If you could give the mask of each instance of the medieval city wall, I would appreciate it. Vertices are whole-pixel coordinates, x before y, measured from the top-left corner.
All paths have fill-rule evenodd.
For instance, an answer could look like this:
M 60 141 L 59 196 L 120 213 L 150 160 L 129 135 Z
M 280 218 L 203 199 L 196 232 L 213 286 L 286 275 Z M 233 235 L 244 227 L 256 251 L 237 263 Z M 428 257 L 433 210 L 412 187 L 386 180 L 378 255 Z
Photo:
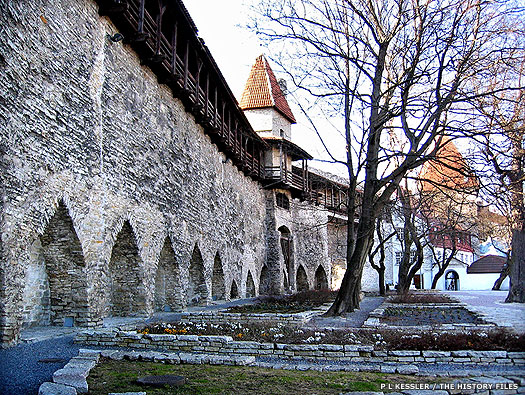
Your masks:
M 106 316 L 150 315 L 155 311 L 179 310 L 193 304 L 203 304 L 215 299 L 257 296 L 264 285 L 269 292 L 283 292 L 283 260 L 279 228 L 284 226 L 292 233 L 294 282 L 301 267 L 300 286 L 311 288 L 331 283 L 326 224 L 326 213 L 314 210 L 309 204 L 294 201 L 289 211 L 276 207 L 275 193 L 241 173 L 210 139 L 183 106 L 126 44 L 108 39 L 117 31 L 108 18 L 99 17 L 96 3 L 90 0 L 40 0 L 20 3 L 0 0 L 0 24 L 4 32 L 0 37 L 0 172 L 1 176 L 0 267 L 0 330 L 3 346 L 17 341 L 21 328 L 35 325 L 98 326 Z
M 97 325 L 107 315 L 148 315 L 155 309 L 176 309 L 214 297 L 212 289 L 222 293 L 219 298 L 256 293 L 261 269 L 265 256 L 265 197 L 260 185 L 243 174 L 220 152 L 166 87 L 158 84 L 155 76 L 128 46 L 108 40 L 107 35 L 117 31 L 109 20 L 98 15 L 96 3 L 88 0 L 9 2 L 1 0 L 0 24 L 4 32 L 0 38 L 0 117 L 2 197 L 1 326 L 3 343 L 15 341 L 22 325 L 49 324 Z M 221 277 L 222 284 L 211 284 Z

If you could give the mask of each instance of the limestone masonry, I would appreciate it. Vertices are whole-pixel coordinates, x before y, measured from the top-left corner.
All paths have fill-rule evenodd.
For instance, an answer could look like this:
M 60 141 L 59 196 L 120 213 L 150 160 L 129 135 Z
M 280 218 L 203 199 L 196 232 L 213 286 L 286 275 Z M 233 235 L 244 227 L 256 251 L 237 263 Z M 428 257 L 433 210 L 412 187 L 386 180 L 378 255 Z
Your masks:
M 128 1 L 129 7 L 118 7 L 121 2 L 84 0 L 41 0 L 18 2 L 0 0 L 0 172 L 1 176 L 0 305 L 0 330 L 3 346 L 17 342 L 21 328 L 37 325 L 99 326 L 105 316 L 151 315 L 155 310 L 170 311 L 211 301 L 327 286 L 332 283 L 329 241 L 340 226 L 328 226 L 330 213 L 325 208 L 329 185 L 331 202 L 343 200 L 339 184 L 326 179 L 314 189 L 306 163 L 310 156 L 290 141 L 289 128 L 294 119 L 282 109 L 284 97 L 249 111 L 257 111 L 262 125 L 277 125 L 279 131 L 251 125 L 233 98 L 183 5 L 175 0 L 164 16 L 162 28 L 154 29 L 158 15 L 154 2 Z M 118 30 L 126 37 L 122 43 L 112 40 Z M 281 94 L 270 77 L 272 97 Z

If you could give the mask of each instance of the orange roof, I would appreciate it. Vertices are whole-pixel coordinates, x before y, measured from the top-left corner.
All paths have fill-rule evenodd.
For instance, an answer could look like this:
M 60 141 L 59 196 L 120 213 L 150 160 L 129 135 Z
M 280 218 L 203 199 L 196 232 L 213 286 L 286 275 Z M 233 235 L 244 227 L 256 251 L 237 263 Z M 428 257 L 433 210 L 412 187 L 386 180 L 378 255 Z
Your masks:
M 255 63 L 252 68 L 239 104 L 242 110 L 273 107 L 289 120 L 292 123 L 297 123 L 287 101 L 269 64 L 265 57 L 262 55 L 257 58 Z
M 420 174 L 420 178 L 423 185 L 423 190 L 431 190 L 438 186 L 442 186 L 453 189 L 470 189 L 478 187 L 478 182 L 464 158 L 458 150 L 456 146 L 448 137 L 444 137 L 440 148 L 433 159 L 425 163 Z

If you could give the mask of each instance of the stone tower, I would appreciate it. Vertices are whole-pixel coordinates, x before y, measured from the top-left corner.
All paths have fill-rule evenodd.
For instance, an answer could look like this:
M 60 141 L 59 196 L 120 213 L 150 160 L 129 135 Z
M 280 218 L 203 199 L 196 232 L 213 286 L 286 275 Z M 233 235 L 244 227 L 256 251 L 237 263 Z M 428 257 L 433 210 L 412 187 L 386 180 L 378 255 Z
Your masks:
M 296 121 L 288 103 L 282 86 L 276 78 L 266 58 L 262 54 L 256 60 L 252 68 L 240 102 L 240 106 L 254 129 L 272 148 L 265 153 L 264 161 L 267 180 L 274 187 L 279 187 L 288 191 L 292 197 L 304 197 L 308 190 L 307 177 L 307 160 L 312 158 L 308 153 L 291 141 L 291 127 Z M 301 161 L 296 166 L 292 166 L 292 162 Z

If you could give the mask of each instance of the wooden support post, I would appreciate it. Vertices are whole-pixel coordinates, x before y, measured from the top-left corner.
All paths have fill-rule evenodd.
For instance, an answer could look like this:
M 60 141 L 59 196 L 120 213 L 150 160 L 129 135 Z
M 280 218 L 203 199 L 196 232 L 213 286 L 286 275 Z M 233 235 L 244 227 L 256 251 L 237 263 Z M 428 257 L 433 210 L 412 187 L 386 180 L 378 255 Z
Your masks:
M 203 63 L 202 62 L 200 58 L 196 55 L 197 59 L 197 71 L 195 83 L 195 103 L 193 104 L 198 105 L 199 103 L 199 97 L 200 79 L 200 75 Z
M 160 59 L 158 60 L 162 61 L 164 57 L 162 56 L 160 51 L 161 49 L 162 24 L 163 15 L 166 9 L 166 6 L 162 4 L 164 2 L 161 0 L 159 0 L 158 4 L 159 8 L 159 15 L 158 13 L 156 24 L 157 22 L 156 39 L 156 43 L 155 58 L 157 58 L 153 60 Z
M 239 154 L 239 148 L 240 148 L 238 144 L 238 130 L 239 126 L 238 121 L 236 118 L 234 124 L 235 129 L 234 138 L 234 154 L 237 155 Z
M 190 45 L 189 44 L 189 40 L 186 41 L 186 46 L 184 64 L 184 84 L 183 86 L 186 91 L 188 88 L 189 67 L 189 49 Z
M 209 72 L 207 72 L 206 75 L 205 97 L 205 104 L 204 115 L 206 120 L 208 120 L 209 112 L 209 87 L 210 83 L 209 78 Z
M 145 0 L 140 0 L 139 5 L 137 31 L 133 39 L 133 41 L 138 42 L 142 42 L 146 40 L 147 36 L 144 31 L 144 22 L 145 4 Z
M 225 138 L 225 120 L 226 104 L 223 100 L 222 102 L 222 106 L 221 121 L 220 133 L 221 137 Z
M 177 60 L 177 48 L 178 22 L 176 21 L 173 28 L 172 37 L 172 47 L 171 68 L 171 72 L 173 76 L 178 76 L 178 74 L 176 70 Z

